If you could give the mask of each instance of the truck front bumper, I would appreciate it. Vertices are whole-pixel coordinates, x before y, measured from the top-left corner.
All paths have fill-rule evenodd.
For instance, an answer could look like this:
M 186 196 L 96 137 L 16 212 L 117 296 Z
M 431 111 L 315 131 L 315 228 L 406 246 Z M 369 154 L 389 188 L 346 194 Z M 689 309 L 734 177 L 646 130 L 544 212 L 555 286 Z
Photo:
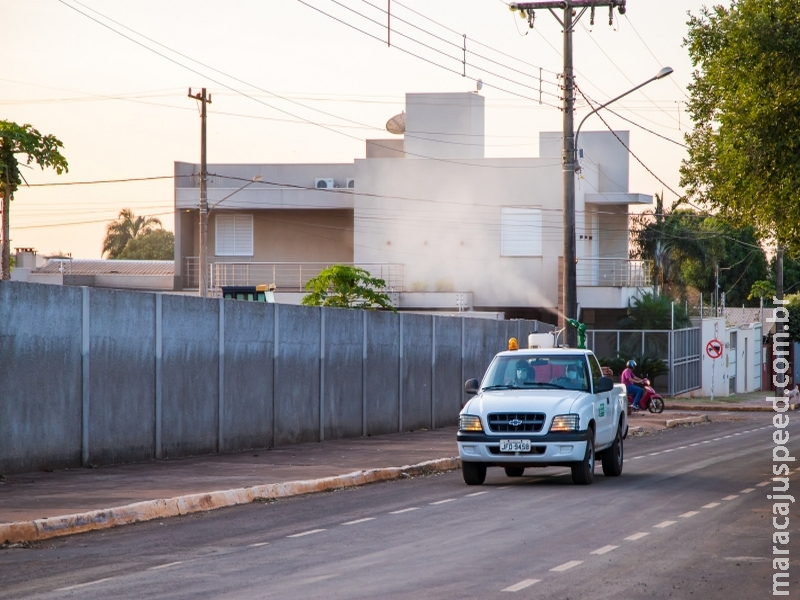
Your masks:
M 480 433 L 458 433 L 457 440 L 460 459 L 464 462 L 477 462 L 489 465 L 504 466 L 535 466 L 562 465 L 582 461 L 585 455 L 589 431 L 582 432 L 550 434 L 530 436 L 515 434 L 500 434 L 488 435 Z M 526 439 L 531 441 L 531 452 L 500 453 L 500 439 Z

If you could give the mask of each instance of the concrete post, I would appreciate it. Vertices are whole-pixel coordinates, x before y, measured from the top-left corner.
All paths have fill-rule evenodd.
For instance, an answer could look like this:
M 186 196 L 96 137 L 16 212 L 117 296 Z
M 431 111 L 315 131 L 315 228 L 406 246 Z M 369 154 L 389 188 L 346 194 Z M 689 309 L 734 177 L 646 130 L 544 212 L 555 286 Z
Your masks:
M 81 442 L 81 454 L 82 466 L 89 467 L 89 446 L 90 442 L 89 433 L 90 383 L 90 291 L 89 287 L 82 287 L 82 322 L 81 337 L 82 381 L 82 410 L 81 429 L 82 433 Z

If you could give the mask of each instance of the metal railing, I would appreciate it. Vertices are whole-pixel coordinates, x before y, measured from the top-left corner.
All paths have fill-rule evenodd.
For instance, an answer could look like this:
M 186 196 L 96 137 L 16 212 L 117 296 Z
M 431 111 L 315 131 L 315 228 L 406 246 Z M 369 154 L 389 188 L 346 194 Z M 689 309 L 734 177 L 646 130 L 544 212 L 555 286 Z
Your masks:
M 318 275 L 324 269 L 337 264 L 360 267 L 366 270 L 373 277 L 383 279 L 386 283 L 386 292 L 403 292 L 403 265 L 395 263 L 293 262 L 214 262 L 209 265 L 209 289 L 218 290 L 223 286 L 274 284 L 277 291 L 290 292 L 304 292 L 306 283 Z M 198 257 L 186 257 L 184 264 L 184 286 L 189 288 L 198 286 L 199 262 Z
M 615 258 L 583 257 L 578 260 L 576 267 L 577 286 L 614 287 L 651 287 L 653 283 L 653 276 L 652 261 L 635 259 Z
M 668 374 L 658 378 L 654 385 L 658 387 L 666 385 L 667 395 L 673 396 L 701 387 L 701 334 L 699 326 L 690 328 L 671 330 L 586 330 L 587 345 L 598 357 L 611 358 L 622 355 L 631 356 L 647 356 L 663 360 L 669 368 Z

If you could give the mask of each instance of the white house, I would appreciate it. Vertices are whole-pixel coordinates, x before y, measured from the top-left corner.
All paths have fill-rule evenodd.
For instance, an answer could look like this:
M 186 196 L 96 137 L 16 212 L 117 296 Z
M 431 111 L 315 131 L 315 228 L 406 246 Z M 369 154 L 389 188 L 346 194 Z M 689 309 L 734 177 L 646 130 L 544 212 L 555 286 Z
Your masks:
M 541 132 L 539 158 L 484 158 L 484 98 L 476 93 L 441 94 L 406 94 L 406 112 L 393 122 L 406 125 L 403 137 L 367 141 L 366 158 L 343 164 L 261 164 L 209 165 L 208 201 L 210 209 L 207 244 L 212 285 L 276 283 L 276 301 L 298 301 L 305 282 L 328 263 L 356 263 L 385 279 L 399 309 L 457 309 L 501 311 L 508 316 L 554 321 L 559 308 L 562 241 L 562 169 L 560 132 Z M 582 132 L 578 141 L 581 170 L 576 179 L 578 301 L 586 324 L 598 326 L 596 309 L 625 309 L 631 296 L 651 286 L 649 263 L 628 259 L 629 205 L 651 204 L 652 196 L 629 192 L 629 154 L 617 138 L 628 144 L 629 133 Z M 176 287 L 197 286 L 199 164 L 175 163 Z

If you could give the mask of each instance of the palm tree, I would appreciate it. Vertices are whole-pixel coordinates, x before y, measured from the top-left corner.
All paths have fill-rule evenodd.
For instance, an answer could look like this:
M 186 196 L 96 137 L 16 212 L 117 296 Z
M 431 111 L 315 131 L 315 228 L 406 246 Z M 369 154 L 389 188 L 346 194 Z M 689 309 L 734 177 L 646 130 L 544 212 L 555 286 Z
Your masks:
M 110 259 L 118 258 L 130 240 L 147 234 L 162 227 L 161 221 L 156 217 L 142 216 L 136 217 L 131 209 L 121 209 L 118 218 L 107 225 L 105 238 L 103 242 L 102 253 Z

